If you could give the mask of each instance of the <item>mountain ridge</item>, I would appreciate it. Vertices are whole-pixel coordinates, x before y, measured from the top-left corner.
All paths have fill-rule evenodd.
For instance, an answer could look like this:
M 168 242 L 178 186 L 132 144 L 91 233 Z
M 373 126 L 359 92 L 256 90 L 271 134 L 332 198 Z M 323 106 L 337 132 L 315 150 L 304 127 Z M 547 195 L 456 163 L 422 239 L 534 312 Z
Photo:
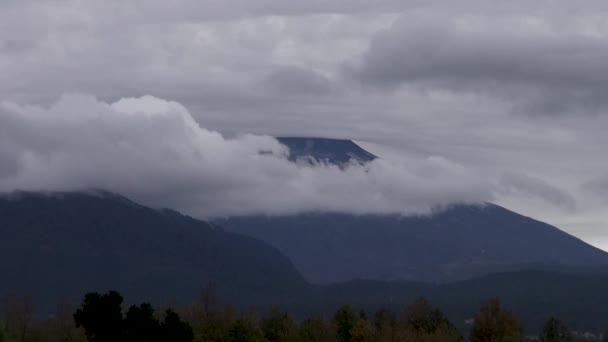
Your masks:
M 35 294 L 42 306 L 49 307 L 51 301 L 64 297 L 74 300 L 83 293 L 94 290 L 118 289 L 131 297 L 167 301 L 171 293 L 176 301 L 192 300 L 205 285 L 216 283 L 221 296 L 231 300 L 235 304 L 248 304 L 249 297 L 262 302 L 286 301 L 294 291 L 304 291 L 308 285 L 289 260 L 277 250 L 264 242 L 220 229 L 207 223 L 173 211 L 158 210 L 134 203 L 123 196 L 105 192 L 103 196 L 89 192 L 44 193 L 20 192 L 10 199 L 0 198 L 0 275 L 9 275 L 0 284 L 0 293 L 25 292 Z

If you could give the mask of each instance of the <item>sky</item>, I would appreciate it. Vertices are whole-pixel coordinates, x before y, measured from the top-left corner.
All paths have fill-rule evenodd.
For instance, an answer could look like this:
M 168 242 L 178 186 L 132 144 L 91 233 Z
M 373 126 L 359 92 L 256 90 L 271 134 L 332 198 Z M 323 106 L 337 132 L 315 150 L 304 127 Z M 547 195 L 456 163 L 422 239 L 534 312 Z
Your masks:
M 27 190 L 59 191 L 98 188 L 119 192 L 147 205 L 171 207 L 201 218 L 262 213 L 276 215 L 323 210 L 358 213 L 425 214 L 446 204 L 493 202 L 551 224 L 608 251 L 608 160 L 606 156 L 608 117 L 608 3 L 601 1 L 515 1 L 351 0 L 298 1 L 242 0 L 210 1 L 104 0 L 1 0 L 0 5 L 0 191 Z M 286 150 L 271 136 L 303 136 L 353 139 L 382 158 L 367 165 L 353 165 L 345 170 L 326 165 L 294 165 L 285 159 Z

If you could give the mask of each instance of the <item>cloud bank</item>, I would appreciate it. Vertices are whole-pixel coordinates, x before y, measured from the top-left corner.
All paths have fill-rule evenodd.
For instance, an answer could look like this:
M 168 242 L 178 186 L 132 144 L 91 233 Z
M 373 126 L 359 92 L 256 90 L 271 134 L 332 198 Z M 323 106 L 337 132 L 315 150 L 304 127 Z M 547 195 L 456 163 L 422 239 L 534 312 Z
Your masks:
M 298 165 L 287 160 L 288 149 L 269 136 L 244 135 L 234 139 L 226 139 L 219 133 L 201 128 L 182 104 L 149 96 L 121 99 L 110 104 L 85 95 L 65 95 L 49 107 L 31 106 L 5 102 L 0 105 L 0 168 L 0 190 L 6 192 L 17 190 L 52 191 L 81 190 L 96 188 L 119 192 L 149 205 L 176 208 L 199 217 L 256 214 L 276 215 L 315 211 L 330 211 L 360 213 L 426 214 L 435 208 L 454 203 L 479 203 L 492 198 L 492 184 L 480 180 L 473 171 L 439 157 L 416 159 L 411 158 L 397 162 L 378 160 L 365 165 L 352 165 L 343 170 L 333 165 Z

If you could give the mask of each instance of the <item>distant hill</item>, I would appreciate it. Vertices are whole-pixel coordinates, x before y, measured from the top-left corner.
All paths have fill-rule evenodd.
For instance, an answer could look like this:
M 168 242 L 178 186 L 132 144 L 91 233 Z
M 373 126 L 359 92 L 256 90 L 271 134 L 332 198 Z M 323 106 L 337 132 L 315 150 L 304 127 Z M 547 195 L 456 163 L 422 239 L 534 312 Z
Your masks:
M 300 310 L 311 313 L 316 313 L 320 310 L 329 314 L 345 302 L 351 303 L 355 308 L 366 310 L 370 315 L 379 308 L 389 308 L 397 312 L 403 312 L 405 303 L 411 303 L 422 296 L 441 309 L 458 328 L 465 335 L 471 327 L 464 321 L 474 317 L 479 311 L 480 306 L 491 298 L 497 298 L 523 322 L 524 330 L 529 334 L 536 334 L 541 331 L 543 323 L 551 316 L 558 317 L 571 329 L 580 331 L 605 332 L 608 327 L 608 291 L 604 290 L 608 282 L 608 273 L 588 274 L 588 275 L 538 271 L 530 270 L 489 275 L 454 283 L 434 285 L 411 282 L 386 282 L 366 280 L 357 280 L 317 288 L 319 293 Z
M 278 303 L 291 298 L 294 293 L 302 293 L 308 286 L 289 260 L 275 249 L 258 240 L 224 231 L 209 224 L 169 210 L 156 210 L 142 206 L 118 195 L 100 191 L 91 192 L 39 194 L 20 192 L 0 197 L 0 290 L 0 296 L 9 292 L 33 294 L 37 305 L 48 308 L 62 298 L 78 300 L 83 293 L 94 290 L 105 291 L 115 288 L 134 300 L 143 299 L 163 303 L 172 300 L 191 302 L 198 297 L 202 288 L 210 283 L 214 283 L 219 295 L 235 304 Z
M 329 283 L 360 279 L 394 280 L 398 279 L 437 282 L 454 281 L 492 273 L 532 268 L 544 269 L 587 268 L 603 268 L 608 266 L 608 254 L 552 226 L 518 214 L 493 204 L 476 206 L 456 205 L 442 212 L 429 216 L 402 217 L 397 215 L 357 215 L 326 213 L 314 213 L 277 217 L 256 216 L 250 217 L 233 217 L 215 222 L 229 230 L 263 240 L 274 246 L 290 258 L 308 280 L 315 283 Z M 352 158 L 370 161 L 375 157 L 350 141 L 307 138 L 280 138 L 281 142 L 291 142 L 292 159 L 321 158 L 342 163 Z
M 293 161 L 310 161 L 328 163 L 342 165 L 352 161 L 363 163 L 371 161 L 378 157 L 365 150 L 350 140 L 319 138 L 293 137 L 278 137 L 279 142 L 289 147 L 290 152 L 289 159 Z

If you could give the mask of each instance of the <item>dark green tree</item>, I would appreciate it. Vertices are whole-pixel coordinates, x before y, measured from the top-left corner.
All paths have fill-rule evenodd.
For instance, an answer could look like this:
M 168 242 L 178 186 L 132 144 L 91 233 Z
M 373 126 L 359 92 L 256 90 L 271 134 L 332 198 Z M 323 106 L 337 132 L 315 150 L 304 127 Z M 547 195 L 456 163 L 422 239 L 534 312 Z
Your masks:
M 310 318 L 303 321 L 300 326 L 298 333 L 298 342 L 334 342 L 333 334 L 329 325 L 324 319 L 320 318 Z
M 568 342 L 572 341 L 572 338 L 569 329 L 559 320 L 551 316 L 545 323 L 542 333 L 539 337 L 539 342 Z
M 89 293 L 85 295 L 81 307 L 74 315 L 74 320 L 77 328 L 82 327 L 88 340 L 92 342 L 131 342 L 135 341 L 156 342 L 172 341 L 177 342 L 193 342 L 193 333 L 189 324 L 181 320 L 178 314 L 170 309 L 166 311 L 164 320 L 161 324 L 154 316 L 154 310 L 150 304 L 144 303 L 137 306 L 131 306 L 123 320 L 122 308 L 123 298 L 117 291 L 111 291 L 107 294 Z
M 118 342 L 123 341 L 123 318 L 121 306 L 123 302 L 123 298 L 117 291 L 111 291 L 107 294 L 91 293 L 86 294 L 83 301 L 80 309 L 78 309 L 74 315 L 74 320 L 77 328 L 82 327 L 88 340 L 92 342 Z
M 229 339 L 230 342 L 253 342 L 262 341 L 263 339 L 262 333 L 261 333 L 253 320 L 248 318 L 240 318 L 242 319 L 237 319 L 230 329 L 228 333 Z
M 190 325 L 186 322 L 182 321 L 178 314 L 171 309 L 167 309 L 165 313 L 165 318 L 160 327 L 160 333 L 161 341 L 184 342 L 190 342 L 194 340 L 193 331 Z
M 265 338 L 271 342 L 277 342 L 290 341 L 293 339 L 294 329 L 294 323 L 290 316 L 286 312 L 282 312 L 278 307 L 274 306 L 270 310 L 269 315 L 261 320 L 260 325 Z
M 463 338 L 455 327 L 439 309 L 435 308 L 424 298 L 420 298 L 408 307 L 405 314 L 405 326 L 406 336 L 412 336 L 419 341 L 436 339 L 440 337 L 445 340 L 454 341 L 462 341 Z
M 333 319 L 335 325 L 336 331 L 336 338 L 338 342 L 350 342 L 352 334 L 352 330 L 357 320 L 357 316 L 355 314 L 353 310 L 350 306 L 346 305 L 338 309 Z
M 154 314 L 154 310 L 151 305 L 147 303 L 144 303 L 138 306 L 131 306 L 126 314 L 124 322 L 125 341 L 159 341 L 160 325 Z

